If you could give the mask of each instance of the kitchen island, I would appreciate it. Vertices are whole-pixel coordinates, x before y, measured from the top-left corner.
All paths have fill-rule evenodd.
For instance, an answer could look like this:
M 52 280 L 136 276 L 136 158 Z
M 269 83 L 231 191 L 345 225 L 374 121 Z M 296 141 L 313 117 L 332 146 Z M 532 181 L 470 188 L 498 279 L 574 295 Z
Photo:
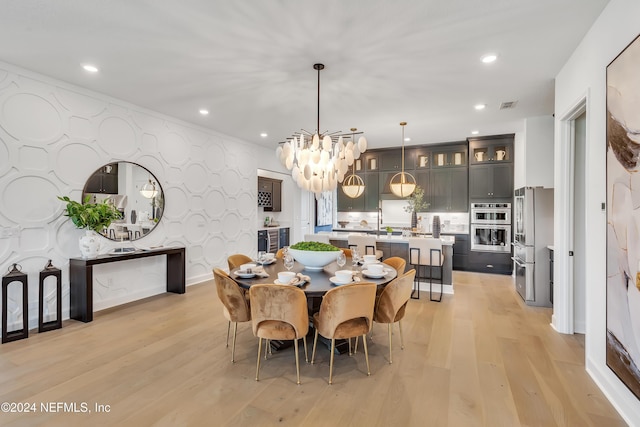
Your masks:
M 400 235 L 394 235 L 390 236 L 384 235 L 376 236 L 377 240 L 376 245 L 377 249 L 383 251 L 383 259 L 396 256 L 404 259 L 407 263 L 407 270 L 413 268 L 409 262 L 409 246 L 408 239 Z M 443 293 L 454 294 L 452 276 L 453 246 L 455 242 L 455 237 L 450 235 L 440 237 L 442 244 L 442 249 L 444 256 L 443 272 L 442 275 Z M 340 232 L 332 232 L 328 233 L 319 233 L 324 236 L 329 236 L 330 242 L 335 246 L 343 248 L 348 248 L 348 233 Z M 429 291 L 429 283 L 424 281 L 420 283 L 420 291 Z M 439 275 L 437 273 L 433 275 L 438 281 L 434 283 L 434 291 L 439 291 Z M 429 234 L 424 237 L 431 237 Z

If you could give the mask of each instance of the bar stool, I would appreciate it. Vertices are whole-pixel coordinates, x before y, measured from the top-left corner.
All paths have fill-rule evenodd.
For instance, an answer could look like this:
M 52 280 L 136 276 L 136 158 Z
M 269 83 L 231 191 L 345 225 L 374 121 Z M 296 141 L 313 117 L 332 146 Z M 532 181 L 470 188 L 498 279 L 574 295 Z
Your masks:
M 444 255 L 442 249 L 442 241 L 438 238 L 424 238 L 408 237 L 409 247 L 409 263 L 414 266 L 417 272 L 414 281 L 414 287 L 411 297 L 413 299 L 419 299 L 419 280 L 428 278 L 420 272 L 426 272 L 427 266 L 429 269 L 429 275 L 430 301 L 441 302 L 443 290 L 443 273 Z M 439 299 L 434 299 L 432 289 L 434 277 L 434 268 L 439 274 L 439 279 L 441 286 Z M 414 296 L 417 290 L 417 297 Z

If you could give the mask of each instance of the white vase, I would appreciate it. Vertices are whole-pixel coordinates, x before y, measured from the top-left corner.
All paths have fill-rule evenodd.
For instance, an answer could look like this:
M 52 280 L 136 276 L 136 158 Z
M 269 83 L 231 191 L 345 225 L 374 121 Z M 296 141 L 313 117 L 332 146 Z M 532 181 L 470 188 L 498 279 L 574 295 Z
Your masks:
M 100 247 L 100 237 L 95 231 L 91 230 L 87 230 L 84 236 L 80 237 L 79 242 L 79 246 L 81 253 L 82 257 L 86 259 L 91 258 L 95 258 L 98 256 Z

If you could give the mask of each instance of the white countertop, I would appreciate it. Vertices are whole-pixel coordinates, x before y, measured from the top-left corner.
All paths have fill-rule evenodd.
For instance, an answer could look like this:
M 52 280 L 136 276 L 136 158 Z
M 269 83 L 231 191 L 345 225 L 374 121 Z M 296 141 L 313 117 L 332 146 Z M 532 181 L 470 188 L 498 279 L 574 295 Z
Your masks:
M 267 230 L 277 229 L 286 228 L 290 228 L 290 226 L 289 225 L 281 224 L 280 225 L 274 226 L 267 226 L 269 227 L 262 226 L 258 227 L 258 231 Z
M 386 234 L 378 236 L 372 235 L 377 238 L 377 240 L 381 242 L 400 243 L 408 243 L 408 238 L 397 235 L 387 236 Z M 340 232 L 333 232 L 329 233 L 323 233 L 320 235 L 326 236 L 328 235 L 330 239 L 337 240 L 348 240 L 348 233 Z M 447 245 L 452 246 L 455 242 L 455 236 L 449 235 L 441 235 L 440 239 L 443 245 Z M 425 235 L 425 237 L 431 237 L 431 235 Z

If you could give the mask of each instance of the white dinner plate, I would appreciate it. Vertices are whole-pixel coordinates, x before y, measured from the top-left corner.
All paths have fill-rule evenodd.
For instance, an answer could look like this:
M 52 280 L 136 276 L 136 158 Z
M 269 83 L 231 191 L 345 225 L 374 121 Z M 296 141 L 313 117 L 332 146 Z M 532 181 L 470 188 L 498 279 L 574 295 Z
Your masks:
M 248 272 L 238 271 L 234 274 L 239 277 L 242 278 L 250 278 L 255 277 L 256 273 L 252 272 L 250 273 Z
M 339 280 L 335 277 L 337 276 L 333 276 L 329 278 L 330 282 L 336 285 L 342 285 L 346 284 L 353 283 L 353 279 L 349 281 L 345 282 L 337 281 Z
M 264 265 L 268 265 L 272 264 L 276 262 L 276 261 L 275 257 L 274 259 L 267 260 L 263 262 L 255 261 L 259 264 Z
M 383 272 L 379 274 L 377 274 L 373 273 L 368 270 L 364 269 L 366 270 L 362 270 L 362 274 L 368 277 L 373 278 L 381 278 L 385 276 L 387 272 L 383 270 Z

